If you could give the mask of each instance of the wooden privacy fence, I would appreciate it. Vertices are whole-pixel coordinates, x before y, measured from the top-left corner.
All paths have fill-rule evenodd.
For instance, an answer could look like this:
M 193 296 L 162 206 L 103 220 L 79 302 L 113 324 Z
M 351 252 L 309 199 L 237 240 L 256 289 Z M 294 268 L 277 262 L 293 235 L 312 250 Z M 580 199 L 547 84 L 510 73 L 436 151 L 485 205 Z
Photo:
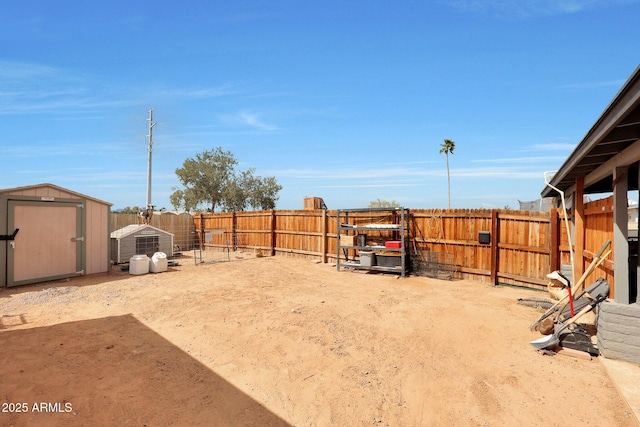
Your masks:
M 553 214 L 524 211 L 502 210 L 466 210 L 416 209 L 410 211 L 410 240 L 407 250 L 419 253 L 425 251 L 451 254 L 459 276 L 468 279 L 492 283 L 502 283 L 541 288 L 547 285 L 546 274 L 550 272 L 553 257 L 559 258 L 562 253 L 561 239 L 566 239 L 562 219 L 552 220 Z M 211 240 L 205 242 L 207 246 L 222 247 L 231 242 L 234 248 L 260 249 L 272 255 L 283 254 L 318 257 L 324 262 L 334 262 L 336 257 L 336 211 L 320 210 L 302 210 L 280 211 L 270 211 L 223 213 L 216 214 L 204 213 L 193 215 L 196 232 L 202 237 L 212 230 L 224 230 L 223 234 L 210 234 Z M 350 217 L 354 221 L 376 222 L 385 220 L 385 212 L 373 212 Z M 489 244 L 480 243 L 479 232 L 488 232 L 490 237 Z M 561 218 L 555 210 L 555 218 Z
M 610 248 L 612 252 L 605 260 L 599 268 L 587 278 L 587 284 L 591 283 L 599 277 L 604 277 L 609 283 L 611 287 L 610 296 L 613 297 L 615 287 L 613 269 L 614 258 L 613 247 L 613 231 L 614 225 L 613 196 L 587 203 L 584 207 L 584 249 L 582 254 L 576 254 L 576 263 L 581 263 L 583 271 L 590 264 L 595 256 L 607 240 L 612 240 Z
M 525 211 L 499 210 L 452 210 L 430 209 L 430 210 L 411 210 L 413 225 L 411 233 L 419 249 L 434 252 L 444 252 L 453 255 L 453 262 L 463 277 L 472 280 L 498 282 L 536 287 L 546 286 L 546 275 L 549 271 L 551 224 L 549 214 Z M 490 241 L 486 244 L 480 243 L 480 232 L 488 232 Z
M 206 237 L 210 231 L 219 231 L 223 233 L 210 235 L 210 240 L 205 240 L 205 246 L 214 247 L 221 247 L 232 246 L 234 250 L 241 248 L 259 249 L 266 251 L 271 255 L 282 253 L 298 254 L 304 256 L 320 256 L 326 263 L 328 247 L 327 243 L 329 234 L 333 232 L 333 238 L 335 242 L 335 224 L 330 227 L 330 212 L 323 210 L 306 210 L 278 211 L 265 211 L 222 213 L 213 214 L 207 213 L 194 214 L 194 224 L 197 235 Z M 333 217 L 335 222 L 335 211 Z
M 552 209 L 548 212 L 469 209 L 414 209 L 410 211 L 408 252 L 412 254 L 446 253 L 457 271 L 459 277 L 482 282 L 511 284 L 537 288 L 546 288 L 547 274 L 570 264 L 569 243 L 562 210 Z M 261 250 L 270 255 L 284 255 L 320 258 L 322 262 L 336 262 L 336 210 L 273 210 L 266 211 L 223 213 L 171 214 L 153 215 L 151 225 L 172 233 L 184 250 L 189 250 L 203 242 L 204 246 L 212 249 L 229 247 Z M 609 198 L 586 204 L 584 208 L 583 252 L 575 255 L 575 262 L 584 269 L 589 264 L 604 242 L 613 238 L 613 199 Z M 349 223 L 358 224 L 395 221 L 388 212 L 366 212 L 349 216 Z M 605 277 L 613 287 L 613 253 L 587 280 L 588 284 L 598 277 Z M 111 229 L 115 230 L 133 223 L 141 223 L 137 215 L 111 214 Z M 480 233 L 489 236 L 489 243 L 481 243 Z M 383 239 L 390 236 L 378 236 Z

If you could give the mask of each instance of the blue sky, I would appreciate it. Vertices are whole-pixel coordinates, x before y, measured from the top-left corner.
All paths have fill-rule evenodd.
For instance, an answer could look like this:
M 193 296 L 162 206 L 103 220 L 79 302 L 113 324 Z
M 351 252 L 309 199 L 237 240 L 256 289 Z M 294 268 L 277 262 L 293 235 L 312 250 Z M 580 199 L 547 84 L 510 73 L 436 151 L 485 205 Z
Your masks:
M 318 2 L 314 1 L 115 1 L 99 2 L 10 0 L 4 3 L 0 27 L 0 146 L 2 154 L 1 189 L 48 182 L 113 203 L 113 209 L 146 204 L 148 109 L 154 109 L 153 205 L 170 209 L 169 195 L 179 183 L 174 170 L 197 153 L 220 147 L 233 153 L 243 169 L 254 168 L 259 176 L 275 176 L 282 187 L 277 209 L 302 209 L 304 196 L 322 196 L 330 209 L 365 207 L 374 199 L 394 200 L 410 208 L 447 208 L 447 177 L 445 157 L 438 152 L 445 137 L 457 143 L 451 159 L 451 208 L 500 208 L 539 198 L 545 171 L 558 169 L 638 65 L 640 0 L 475 0 Z

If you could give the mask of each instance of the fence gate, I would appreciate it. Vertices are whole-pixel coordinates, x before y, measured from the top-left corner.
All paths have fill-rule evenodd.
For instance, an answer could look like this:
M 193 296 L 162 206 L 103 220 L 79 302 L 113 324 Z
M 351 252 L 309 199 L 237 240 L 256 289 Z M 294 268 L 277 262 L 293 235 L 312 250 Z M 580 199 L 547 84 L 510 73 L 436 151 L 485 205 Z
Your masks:
M 230 261 L 231 241 L 230 233 L 223 229 L 206 229 L 197 231 L 194 229 L 193 253 L 194 261 L 196 265 L 203 263 L 211 262 Z
M 16 229 L 20 229 L 14 239 L 6 244 L 6 286 L 13 286 L 74 276 L 82 274 L 84 241 L 83 234 L 83 204 L 81 200 L 58 201 L 53 202 L 22 200 L 9 200 L 6 221 L 8 235 Z

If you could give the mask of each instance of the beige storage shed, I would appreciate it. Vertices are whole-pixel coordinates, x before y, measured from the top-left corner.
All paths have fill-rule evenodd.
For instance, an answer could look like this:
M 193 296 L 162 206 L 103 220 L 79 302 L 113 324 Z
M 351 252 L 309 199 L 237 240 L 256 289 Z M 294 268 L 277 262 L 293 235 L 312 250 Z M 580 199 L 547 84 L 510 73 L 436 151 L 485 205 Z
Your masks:
M 89 274 L 108 272 L 110 268 L 110 239 L 109 220 L 111 204 L 52 184 L 39 184 L 30 186 L 0 190 L 0 286 L 14 286 Z

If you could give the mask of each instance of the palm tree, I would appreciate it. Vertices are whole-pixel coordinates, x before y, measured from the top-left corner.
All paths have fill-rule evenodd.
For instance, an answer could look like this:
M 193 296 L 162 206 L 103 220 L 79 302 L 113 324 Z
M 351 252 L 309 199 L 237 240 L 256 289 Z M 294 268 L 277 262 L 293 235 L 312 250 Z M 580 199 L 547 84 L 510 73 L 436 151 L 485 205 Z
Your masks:
M 441 145 L 440 154 L 444 153 L 446 156 L 447 173 L 448 181 L 448 209 L 450 209 L 450 179 L 449 164 L 448 157 L 449 153 L 453 154 L 455 147 L 455 142 L 449 139 L 444 139 L 444 143 Z

